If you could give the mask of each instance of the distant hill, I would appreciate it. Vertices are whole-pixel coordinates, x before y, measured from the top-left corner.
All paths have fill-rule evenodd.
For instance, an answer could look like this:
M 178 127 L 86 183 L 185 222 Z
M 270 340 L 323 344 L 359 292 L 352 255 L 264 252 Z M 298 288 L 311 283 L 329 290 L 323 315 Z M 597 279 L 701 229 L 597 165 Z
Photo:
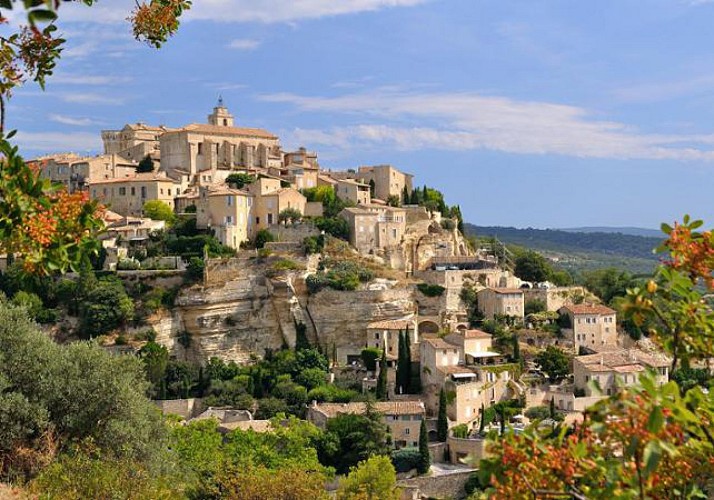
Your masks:
M 496 237 L 504 243 L 526 247 L 540 252 L 555 261 L 564 268 L 574 271 L 580 271 L 608 267 L 615 267 L 627 270 L 635 274 L 651 274 L 659 258 L 652 252 L 662 241 L 662 237 L 650 237 L 613 232 L 614 227 L 604 231 L 582 231 L 504 227 L 494 226 L 477 226 L 468 223 L 464 225 L 466 234 L 481 237 Z
M 558 229 L 567 232 L 586 233 L 617 233 L 627 235 L 658 238 L 661 238 L 663 233 L 658 229 L 654 229 L 634 227 L 618 227 L 597 226 L 593 227 L 560 228 Z

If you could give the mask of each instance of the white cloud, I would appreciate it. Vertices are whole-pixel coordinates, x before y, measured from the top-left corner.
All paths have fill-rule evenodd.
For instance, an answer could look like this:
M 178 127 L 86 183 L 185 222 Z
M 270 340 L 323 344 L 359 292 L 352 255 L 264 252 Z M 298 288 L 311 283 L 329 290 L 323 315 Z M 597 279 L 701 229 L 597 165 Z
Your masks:
M 206 20 L 220 22 L 251 22 L 272 23 L 291 22 L 303 20 L 381 10 L 385 8 L 414 6 L 430 0 L 263 0 L 259 2 L 252 0 L 197 0 L 185 15 L 185 20 Z M 60 17 L 63 21 L 76 22 L 109 23 L 124 22 L 135 5 L 133 1 L 125 0 L 101 1 L 89 8 L 74 2 L 62 6 Z
M 257 40 L 251 39 L 233 39 L 226 47 L 237 50 L 241 50 L 250 51 L 255 49 L 260 46 L 261 42 Z
M 56 84 L 79 85 L 88 85 L 92 86 L 101 85 L 113 85 L 124 84 L 132 81 L 132 78 L 127 76 L 101 76 L 97 75 L 67 74 L 57 74 L 52 77 L 51 81 Z
M 48 117 L 49 120 L 59 123 L 72 126 L 88 126 L 97 123 L 93 120 L 85 117 L 79 118 L 72 117 L 59 114 L 50 114 Z
M 622 123 L 594 118 L 587 110 L 573 106 L 545 102 L 517 100 L 468 92 L 460 93 L 415 93 L 380 89 L 374 92 L 330 97 L 309 97 L 290 94 L 263 95 L 262 100 L 293 105 L 304 111 L 351 115 L 354 124 L 327 129 L 297 129 L 290 134 L 297 143 L 317 144 L 342 149 L 375 148 L 465 150 L 485 149 L 520 154 L 553 154 L 578 157 L 628 159 L 714 160 L 714 151 L 708 148 L 712 143 L 712 136 L 704 135 L 679 136 L 642 133 L 635 128 Z
M 60 95 L 62 100 L 69 103 L 82 104 L 112 105 L 120 105 L 124 103 L 123 99 L 116 97 L 109 97 L 105 95 L 90 93 L 80 93 L 82 92 L 72 93 L 68 92 Z
M 77 152 L 98 151 L 101 146 L 101 141 L 99 135 L 95 133 L 81 132 L 66 133 L 60 132 L 29 132 L 19 131 L 16 136 L 16 141 L 23 150 L 42 153 L 72 151 Z

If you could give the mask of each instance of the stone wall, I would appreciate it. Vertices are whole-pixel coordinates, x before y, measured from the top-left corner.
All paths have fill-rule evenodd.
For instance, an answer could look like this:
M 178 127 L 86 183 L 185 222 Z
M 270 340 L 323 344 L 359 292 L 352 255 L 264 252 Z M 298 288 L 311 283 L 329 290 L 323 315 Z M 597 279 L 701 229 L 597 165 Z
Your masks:
M 154 400 L 154 402 L 164 415 L 173 414 L 178 415 L 185 419 L 193 418 L 199 415 L 203 410 L 203 403 L 201 398 L 190 398 L 188 399 L 164 400 Z
M 437 499 L 462 499 L 466 497 L 464 487 L 473 471 L 470 469 L 439 476 L 424 476 L 398 481 L 398 486 L 405 488 L 405 494 L 412 495 L 413 489 L 418 489 L 418 496 L 408 496 L 405 498 L 424 498 L 422 497 Z
M 268 229 L 269 232 L 275 236 L 275 240 L 279 242 L 295 242 L 302 243 L 303 239 L 306 237 L 319 235 L 321 232 L 315 226 L 310 223 L 301 223 L 289 225 L 277 224 L 271 225 Z

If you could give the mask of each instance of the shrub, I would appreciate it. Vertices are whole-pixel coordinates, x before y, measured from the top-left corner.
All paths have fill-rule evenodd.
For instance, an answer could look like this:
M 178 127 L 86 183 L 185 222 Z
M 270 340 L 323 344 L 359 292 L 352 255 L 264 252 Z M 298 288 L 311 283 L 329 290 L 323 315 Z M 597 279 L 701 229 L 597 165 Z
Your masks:
M 294 223 L 300 221 L 302 215 L 300 211 L 295 208 L 287 208 L 283 210 L 278 214 L 278 223 Z
M 292 260 L 288 259 L 282 259 L 272 264 L 272 269 L 276 271 L 296 270 L 300 270 L 304 269 L 304 266 Z
M 527 409 L 524 413 L 525 416 L 532 420 L 542 420 L 550 417 L 550 410 L 548 406 L 538 406 Z
M 325 239 L 324 235 L 320 235 L 316 236 L 308 236 L 303 239 L 303 247 L 306 255 L 308 255 L 322 252 L 325 243 Z
M 456 223 L 451 219 L 442 219 L 441 222 L 441 227 L 446 230 L 452 230 L 456 228 Z
M 525 302 L 524 307 L 524 314 L 526 315 L 533 314 L 546 311 L 547 310 L 545 301 L 538 299 L 533 299 Z
M 337 216 L 332 217 L 317 217 L 314 222 L 316 227 L 322 231 L 335 237 L 344 240 L 349 240 L 349 225 L 346 220 Z
M 465 424 L 460 424 L 452 428 L 452 433 L 453 437 L 457 438 L 461 438 L 464 439 L 468 437 L 468 426 Z
M 192 257 L 189 262 L 186 271 L 186 278 L 190 280 L 202 280 L 205 266 L 204 260 L 199 257 Z
M 260 229 L 256 234 L 254 240 L 254 244 L 255 248 L 260 249 L 264 247 L 267 242 L 271 242 L 275 241 L 275 237 L 271 232 L 266 229 Z
M 377 360 L 381 357 L 382 353 L 381 349 L 373 347 L 362 349 L 361 356 L 363 363 L 367 370 L 372 371 L 376 371 L 376 366 Z
M 429 297 L 435 297 L 443 295 L 445 288 L 439 285 L 433 284 L 421 283 L 417 285 L 417 289 L 423 294 Z
M 140 270 L 141 266 L 140 262 L 134 259 L 123 259 L 118 261 L 116 267 L 117 270 Z
M 313 388 L 308 394 L 308 401 L 346 403 L 354 400 L 361 394 L 356 391 L 349 389 L 340 388 L 333 384 L 323 385 Z
M 420 461 L 421 456 L 418 448 L 414 447 L 406 447 L 401 449 L 393 451 L 390 457 L 396 471 L 396 472 L 401 473 L 407 472 L 413 469 L 416 469 Z

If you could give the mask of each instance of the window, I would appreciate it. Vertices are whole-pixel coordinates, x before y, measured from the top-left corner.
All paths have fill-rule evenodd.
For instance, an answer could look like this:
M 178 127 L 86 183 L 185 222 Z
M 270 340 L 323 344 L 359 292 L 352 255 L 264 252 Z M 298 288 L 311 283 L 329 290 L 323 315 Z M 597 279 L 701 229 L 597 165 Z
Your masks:
M 228 207 L 233 205 L 233 196 L 227 196 L 226 199 Z
M 203 143 L 198 143 L 197 148 L 197 152 L 199 155 L 203 154 Z
M 271 213 L 270 212 L 267 216 L 267 223 L 269 224 L 273 224 L 273 214 Z
M 392 231 L 393 235 L 392 233 L 393 238 L 397 238 L 397 229 L 392 229 Z
M 379 339 L 379 333 L 375 333 L 375 339 Z
M 171 194 L 171 188 L 170 188 L 166 191 L 168 191 L 168 195 L 171 196 L 172 192 Z
M 233 223 L 233 219 L 232 216 L 229 215 L 225 217 L 225 222 L 228 226 L 229 225 Z
M 408 421 L 410 419 L 409 415 L 402 415 L 401 418 L 402 421 Z
M 162 187 L 160 190 L 160 194 L 163 195 L 164 193 L 164 191 Z
M 256 225 L 259 225 L 260 223 L 260 217 L 256 217 Z
M 410 429 L 408 428 L 407 428 L 404 430 L 404 434 L 407 435 L 411 434 L 410 433 Z
M 126 187 L 120 187 L 119 190 L 119 195 L 125 196 L 126 194 Z
M 131 187 L 131 195 L 134 196 L 135 196 L 136 193 L 135 188 L 136 187 Z
M 146 186 L 141 186 L 141 196 L 142 198 L 146 198 L 147 196 L 147 190 Z

